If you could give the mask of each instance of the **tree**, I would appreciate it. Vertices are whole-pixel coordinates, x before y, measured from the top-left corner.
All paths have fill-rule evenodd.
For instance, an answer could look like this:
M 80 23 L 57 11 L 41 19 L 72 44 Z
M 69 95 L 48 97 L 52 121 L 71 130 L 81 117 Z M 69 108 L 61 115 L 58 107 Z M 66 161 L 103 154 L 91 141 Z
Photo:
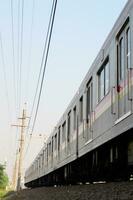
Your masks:
M 5 189 L 8 184 L 8 177 L 6 173 L 5 174 L 5 169 L 4 165 L 1 165 L 0 163 L 0 187 L 1 189 Z

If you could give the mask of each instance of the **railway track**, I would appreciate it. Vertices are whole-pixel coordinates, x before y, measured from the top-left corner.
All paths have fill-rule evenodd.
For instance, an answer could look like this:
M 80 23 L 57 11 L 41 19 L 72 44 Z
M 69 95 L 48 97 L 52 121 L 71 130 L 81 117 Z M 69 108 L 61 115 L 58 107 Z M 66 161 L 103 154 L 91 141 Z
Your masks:
M 54 187 L 43 187 L 32 189 L 27 189 L 17 192 L 6 197 L 4 200 L 133 200 L 133 182 L 113 182 L 111 183 L 101 183 L 85 185 L 66 186 Z

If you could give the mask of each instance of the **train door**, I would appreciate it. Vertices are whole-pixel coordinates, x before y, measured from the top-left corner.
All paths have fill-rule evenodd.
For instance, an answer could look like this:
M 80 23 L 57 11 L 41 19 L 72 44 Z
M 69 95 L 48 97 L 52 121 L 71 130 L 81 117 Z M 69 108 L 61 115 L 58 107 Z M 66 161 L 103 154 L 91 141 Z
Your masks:
M 117 77 L 117 83 L 118 101 L 118 119 L 129 114 L 130 114 L 131 110 L 131 40 L 130 29 L 129 24 L 126 24 L 121 32 L 117 38 Z
M 93 87 L 92 78 L 87 85 L 86 88 L 87 86 L 87 92 L 86 99 L 87 97 L 86 102 L 86 113 L 87 117 L 86 115 L 87 123 L 87 140 L 91 140 L 92 138 L 92 131 L 93 115 L 93 111 L 92 113 L 93 109 Z

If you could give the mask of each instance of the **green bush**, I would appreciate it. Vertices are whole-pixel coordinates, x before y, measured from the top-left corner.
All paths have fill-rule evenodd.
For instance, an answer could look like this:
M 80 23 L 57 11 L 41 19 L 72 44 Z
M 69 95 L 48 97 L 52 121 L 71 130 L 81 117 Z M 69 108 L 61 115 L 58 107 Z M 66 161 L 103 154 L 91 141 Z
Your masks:
M 6 191 L 2 189 L 0 189 L 0 198 L 4 197 L 6 193 Z
M 5 167 L 4 166 L 0 164 L 0 189 L 5 189 L 8 184 L 8 177 L 6 173 L 5 172 Z

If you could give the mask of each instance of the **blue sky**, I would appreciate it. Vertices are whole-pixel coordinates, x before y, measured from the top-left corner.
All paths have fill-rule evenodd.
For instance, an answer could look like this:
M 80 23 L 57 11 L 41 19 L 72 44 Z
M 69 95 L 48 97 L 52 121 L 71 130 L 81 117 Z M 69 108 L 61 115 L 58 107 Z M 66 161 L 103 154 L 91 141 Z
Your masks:
M 82 0 L 69 0 L 63 1 L 59 0 L 58 2 L 57 9 L 48 62 L 41 101 L 36 125 L 34 134 L 37 135 L 41 133 L 48 136 L 65 110 L 78 88 L 80 84 L 96 56 L 122 9 L 127 1 L 125 0 L 117 0 L 108 1 L 104 0 L 98 1 Z M 16 139 L 18 136 L 16 138 L 16 130 L 9 125 L 16 122 L 16 107 L 14 98 L 15 94 L 13 84 L 12 43 L 11 20 L 11 0 L 1 0 L 0 9 L 0 29 L 2 40 L 4 53 L 5 67 L 9 100 L 9 110 L 7 104 L 7 97 L 5 93 L 5 85 L 3 73 L 3 68 L 1 58 L 0 61 L 0 82 L 1 80 L 0 88 L 1 92 L 0 105 L 1 112 L 0 135 L 0 162 L 4 162 L 5 158 L 7 161 L 7 170 L 10 176 L 15 158 Z M 52 1 L 50 0 L 34 0 L 34 10 L 32 34 L 32 40 L 30 40 L 31 36 L 30 29 L 31 31 L 32 12 L 33 0 L 24 0 L 24 18 L 23 41 L 22 78 L 21 112 L 25 102 L 27 102 L 27 110 L 28 116 L 30 112 L 36 85 L 41 59 L 43 46 L 46 33 L 50 9 Z M 13 0 L 14 31 L 15 65 L 15 76 L 17 77 L 18 39 L 18 0 Z M 27 167 L 40 148 L 43 140 L 33 139 L 28 153 L 25 160 L 25 167 Z M 15 82 L 17 88 L 17 79 L 16 77 Z M 31 51 L 29 50 L 31 42 Z

